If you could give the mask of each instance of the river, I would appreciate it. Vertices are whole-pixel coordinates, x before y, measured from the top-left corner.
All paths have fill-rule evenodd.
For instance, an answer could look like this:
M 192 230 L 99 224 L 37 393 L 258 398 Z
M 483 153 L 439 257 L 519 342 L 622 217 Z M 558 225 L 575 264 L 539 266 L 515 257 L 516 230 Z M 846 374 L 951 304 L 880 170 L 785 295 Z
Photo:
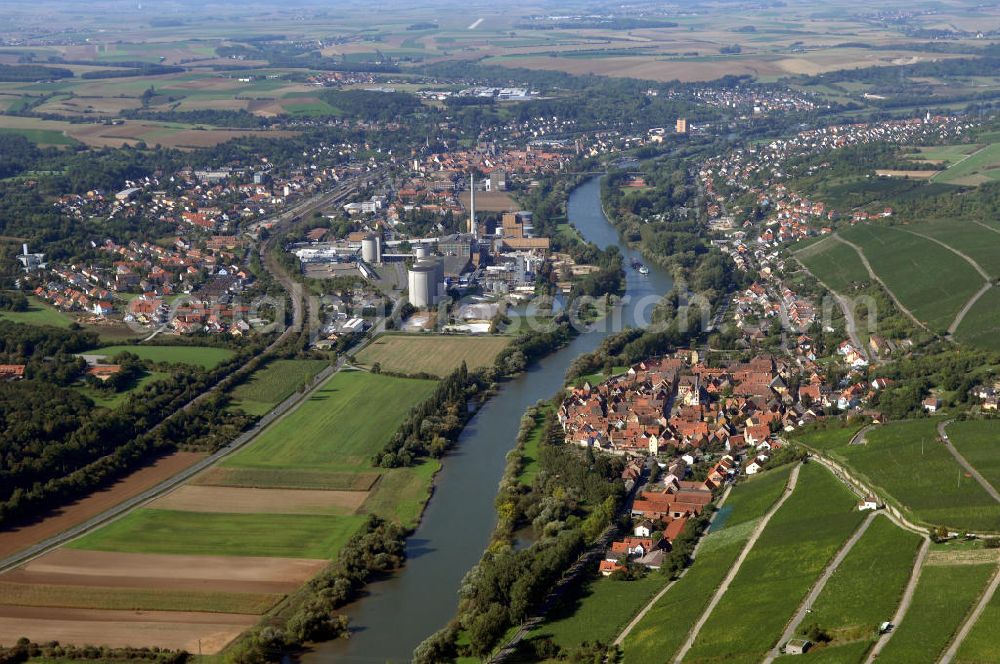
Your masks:
M 650 264 L 648 276 L 631 269 L 632 260 L 642 260 L 638 252 L 622 247 L 626 268 L 626 294 L 619 312 L 532 366 L 529 370 L 504 384 L 470 421 L 443 463 L 443 469 L 436 477 L 434 494 L 415 533 L 407 541 L 407 564 L 397 575 L 368 585 L 367 595 L 342 611 L 351 618 L 352 638 L 320 644 L 303 658 L 304 664 L 335 662 L 406 662 L 420 641 L 445 625 L 454 616 L 458 600 L 457 591 L 464 575 L 479 560 L 495 525 L 494 496 L 505 466 L 505 455 L 513 447 L 524 410 L 539 400 L 551 397 L 562 387 L 566 370 L 578 355 L 594 350 L 608 333 L 625 326 L 646 325 L 656 300 L 672 288 L 670 275 Z M 600 200 L 600 177 L 591 178 L 572 192 L 568 204 L 568 217 L 585 239 L 603 247 L 620 243 L 617 232 L 602 212 Z

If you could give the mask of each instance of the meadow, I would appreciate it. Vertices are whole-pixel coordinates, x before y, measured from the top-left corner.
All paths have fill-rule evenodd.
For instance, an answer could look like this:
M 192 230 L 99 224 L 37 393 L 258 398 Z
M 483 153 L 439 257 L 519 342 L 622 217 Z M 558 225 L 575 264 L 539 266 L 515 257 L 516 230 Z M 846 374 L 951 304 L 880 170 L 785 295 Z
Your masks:
M 425 373 L 443 378 L 459 368 L 464 361 L 471 372 L 492 365 L 496 357 L 510 342 L 509 338 L 501 336 L 478 336 L 383 334 L 357 354 L 356 359 L 361 366 L 370 367 L 377 362 L 383 371 L 405 374 Z
M 522 464 L 518 479 L 522 485 L 531 487 L 540 469 L 540 464 L 538 460 L 539 447 L 543 430 L 545 415 L 553 409 L 547 403 L 534 418 L 534 425 L 526 439 L 521 456 Z
M 187 364 L 209 369 L 213 368 L 234 356 L 234 352 L 228 349 L 202 346 L 153 346 L 133 345 L 103 346 L 85 354 L 101 356 L 109 360 L 123 352 L 131 353 L 145 360 L 149 360 L 156 363 Z
M 330 363 L 325 360 L 276 360 L 269 363 L 262 369 L 257 371 L 245 382 L 240 384 L 231 392 L 232 406 L 252 415 L 263 415 L 288 398 L 303 385 L 308 383 Z
M 106 392 L 93 388 L 88 385 L 77 385 L 72 388 L 88 397 L 98 406 L 110 409 L 114 409 L 118 407 L 132 394 L 140 390 L 153 382 L 169 378 L 170 374 L 163 372 L 153 371 L 146 372 L 128 388 L 117 392 Z
M 333 376 L 298 408 L 269 427 L 252 443 L 221 463 L 222 468 L 338 472 L 370 471 L 370 457 L 387 442 L 411 408 L 430 396 L 436 385 L 435 381 L 389 377 L 358 371 L 341 371 Z
M 29 305 L 27 310 L 22 312 L 8 311 L 0 311 L 0 319 L 20 323 L 32 325 L 45 325 L 63 328 L 68 328 L 74 320 L 69 316 L 44 303 L 33 296 L 28 296 Z
M 361 524 L 364 516 L 206 513 L 150 509 L 140 509 L 69 544 L 68 548 L 125 553 L 148 553 L 182 555 L 245 556 L 326 559 L 333 557 Z
M 806 463 L 800 472 L 799 483 L 792 495 L 770 521 L 718 605 L 702 628 L 685 660 L 689 662 L 729 661 L 734 662 L 759 662 L 777 641 L 785 625 L 829 560 L 857 527 L 863 515 L 855 509 L 856 498 L 822 466 Z
M 847 445 L 830 451 L 831 456 L 844 462 L 862 475 L 872 484 L 883 489 L 913 517 L 925 523 L 946 525 L 955 528 L 973 530 L 1000 531 L 1000 508 L 973 478 L 966 476 L 963 470 L 937 439 L 936 419 L 920 419 L 886 424 L 866 434 L 867 445 Z
M 915 557 L 921 541 L 920 536 L 897 527 L 887 518 L 876 518 L 836 570 L 814 604 L 806 623 L 816 622 L 839 642 L 859 640 L 870 641 L 875 635 L 880 624 L 892 617 L 911 574 Z
M 949 641 L 977 600 L 995 568 L 993 565 L 970 565 L 936 566 L 929 565 L 924 567 L 911 605 L 903 621 L 895 628 L 894 633 L 879 657 L 880 664 L 906 664 L 919 661 L 935 661 L 937 657 L 947 646 Z
M 886 285 L 916 318 L 926 323 L 931 329 L 943 334 L 967 301 L 983 284 L 983 279 L 964 259 L 932 241 L 892 227 L 860 225 L 841 233 L 844 238 L 860 246 L 873 268 Z
M 710 533 L 706 534 L 693 564 L 678 583 L 674 586 L 654 605 L 625 640 L 623 646 L 625 664 L 644 664 L 654 661 L 668 661 L 681 645 L 747 541 L 752 528 L 741 526 L 750 526 L 763 516 L 780 496 L 786 485 L 791 466 L 786 466 L 766 473 L 736 486 L 718 514 Z M 633 613 L 642 607 L 636 603 Z

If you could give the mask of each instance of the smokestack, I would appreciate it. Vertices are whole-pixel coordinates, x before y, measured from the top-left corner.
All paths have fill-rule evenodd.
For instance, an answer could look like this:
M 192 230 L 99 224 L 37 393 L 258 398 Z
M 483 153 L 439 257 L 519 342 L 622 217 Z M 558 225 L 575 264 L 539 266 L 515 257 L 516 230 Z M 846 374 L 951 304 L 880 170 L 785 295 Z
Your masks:
M 22 247 L 23 253 L 26 257 L 29 253 L 28 245 L 27 243 L 23 243 Z
M 470 228 L 469 230 L 475 239 L 478 239 L 475 212 L 475 187 L 474 174 L 470 172 Z

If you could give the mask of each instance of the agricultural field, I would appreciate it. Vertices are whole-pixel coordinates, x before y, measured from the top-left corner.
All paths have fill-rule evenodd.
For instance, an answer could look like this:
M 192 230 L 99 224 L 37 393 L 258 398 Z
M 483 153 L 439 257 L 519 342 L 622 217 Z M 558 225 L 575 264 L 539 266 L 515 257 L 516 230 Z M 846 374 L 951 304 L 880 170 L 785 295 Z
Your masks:
M 864 283 L 870 281 L 870 277 L 858 254 L 852 247 L 832 238 L 826 238 L 794 253 L 795 258 L 807 268 L 813 275 L 839 294 L 850 294 L 852 284 Z
M 797 488 L 767 526 L 717 607 L 703 626 L 685 660 L 692 663 L 712 661 L 759 662 L 777 641 L 785 625 L 829 560 L 861 522 L 863 515 L 855 509 L 856 498 L 823 467 L 808 463 L 802 467 Z
M 958 144 L 954 145 L 920 146 L 914 151 L 903 156 L 908 160 L 934 164 L 951 165 L 984 147 L 978 144 Z
M 915 557 L 921 541 L 920 536 L 897 527 L 887 518 L 876 518 L 832 576 L 814 604 L 806 622 L 817 623 L 834 638 L 830 648 L 856 640 L 870 642 L 874 637 L 880 624 L 892 618 L 911 574 Z
M 979 597 L 995 569 L 995 565 L 924 565 L 912 603 L 903 621 L 894 631 L 893 635 L 877 660 L 886 664 L 904 664 L 917 661 L 934 661 L 945 648 Z
M 912 230 L 936 239 L 959 251 L 968 255 L 994 279 L 1000 277 L 1000 230 L 994 226 L 961 219 L 949 219 L 945 220 L 923 223 L 914 226 Z
M 1000 627 L 1000 593 L 995 593 L 960 647 L 954 660 L 955 664 L 980 664 L 984 662 L 1000 662 L 1000 645 L 997 641 L 997 634 Z
M 876 485 L 882 487 L 918 520 L 933 524 L 941 523 L 958 528 L 993 531 L 1000 530 L 1000 508 L 973 478 L 969 477 L 937 440 L 936 420 L 928 419 L 887 424 L 866 434 L 867 445 L 839 447 L 834 453 Z
M 285 400 L 330 364 L 324 360 L 275 360 L 256 372 L 245 382 L 236 387 L 231 394 L 233 401 L 232 406 L 252 415 L 263 415 Z
M 1000 421 L 991 419 L 981 420 L 956 421 L 949 424 L 946 430 L 951 443 L 966 460 L 994 487 L 1000 487 Z
M 960 342 L 988 350 L 1000 351 L 1000 335 L 996 334 L 1000 326 L 1000 289 L 995 287 L 986 291 L 973 305 L 966 316 L 955 331 L 955 338 Z
M 331 559 L 362 522 L 363 516 L 344 516 L 287 514 L 240 514 L 151 509 L 141 509 L 69 544 L 68 548 L 123 553 L 151 553 L 155 554 L 278 557 L 317 559 Z
M 383 334 L 357 354 L 356 360 L 361 366 L 370 367 L 378 363 L 383 371 L 395 373 L 410 374 L 424 373 L 435 376 L 444 377 L 459 368 L 464 361 L 471 372 L 492 365 L 496 357 L 510 342 L 509 338 L 501 336 L 479 336 Z
M 717 515 L 710 532 L 706 534 L 695 561 L 683 578 L 656 603 L 625 640 L 623 646 L 625 664 L 644 664 L 654 661 L 670 661 L 671 655 L 677 651 L 709 601 L 711 595 L 738 556 L 750 535 L 754 524 L 762 517 L 780 496 L 787 482 L 791 466 L 786 466 L 766 473 L 737 485 Z M 637 602 L 632 613 L 642 607 Z
M 977 186 L 984 183 L 1000 180 L 1000 143 L 993 143 L 980 148 L 955 161 L 946 169 L 934 177 L 934 181 L 951 184 Z
M 103 357 L 109 360 L 124 351 L 133 354 L 144 360 L 148 360 L 158 363 L 185 364 L 211 369 L 234 356 L 234 352 L 228 349 L 202 346 L 153 346 L 133 345 L 104 346 L 85 354 Z
M 960 256 L 930 240 L 892 227 L 860 225 L 841 233 L 844 238 L 860 246 L 873 268 L 887 286 L 913 315 L 934 330 L 944 333 L 965 304 L 983 284 L 983 278 Z
M 848 445 L 855 429 L 834 427 L 808 430 L 801 436 L 804 443 L 819 449 L 834 459 L 851 468 L 873 485 L 882 489 L 911 518 L 928 524 L 942 524 L 958 529 L 991 531 L 1000 530 L 1000 508 L 973 478 L 967 476 L 955 460 L 937 440 L 936 419 L 918 419 L 887 424 L 867 432 L 865 445 Z

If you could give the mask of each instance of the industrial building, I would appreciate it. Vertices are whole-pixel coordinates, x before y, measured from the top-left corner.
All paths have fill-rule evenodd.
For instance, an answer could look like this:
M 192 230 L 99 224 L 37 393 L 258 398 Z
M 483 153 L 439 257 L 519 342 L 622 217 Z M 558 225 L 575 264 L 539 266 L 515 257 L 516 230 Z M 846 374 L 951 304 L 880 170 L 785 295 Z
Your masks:
M 418 259 L 408 271 L 408 278 L 409 300 L 412 305 L 418 308 L 429 308 L 437 303 L 443 277 L 443 269 L 437 260 L 427 258 Z
M 380 264 L 382 261 L 382 244 L 381 237 L 375 234 L 368 234 L 362 241 L 362 258 L 366 263 L 373 264 Z

